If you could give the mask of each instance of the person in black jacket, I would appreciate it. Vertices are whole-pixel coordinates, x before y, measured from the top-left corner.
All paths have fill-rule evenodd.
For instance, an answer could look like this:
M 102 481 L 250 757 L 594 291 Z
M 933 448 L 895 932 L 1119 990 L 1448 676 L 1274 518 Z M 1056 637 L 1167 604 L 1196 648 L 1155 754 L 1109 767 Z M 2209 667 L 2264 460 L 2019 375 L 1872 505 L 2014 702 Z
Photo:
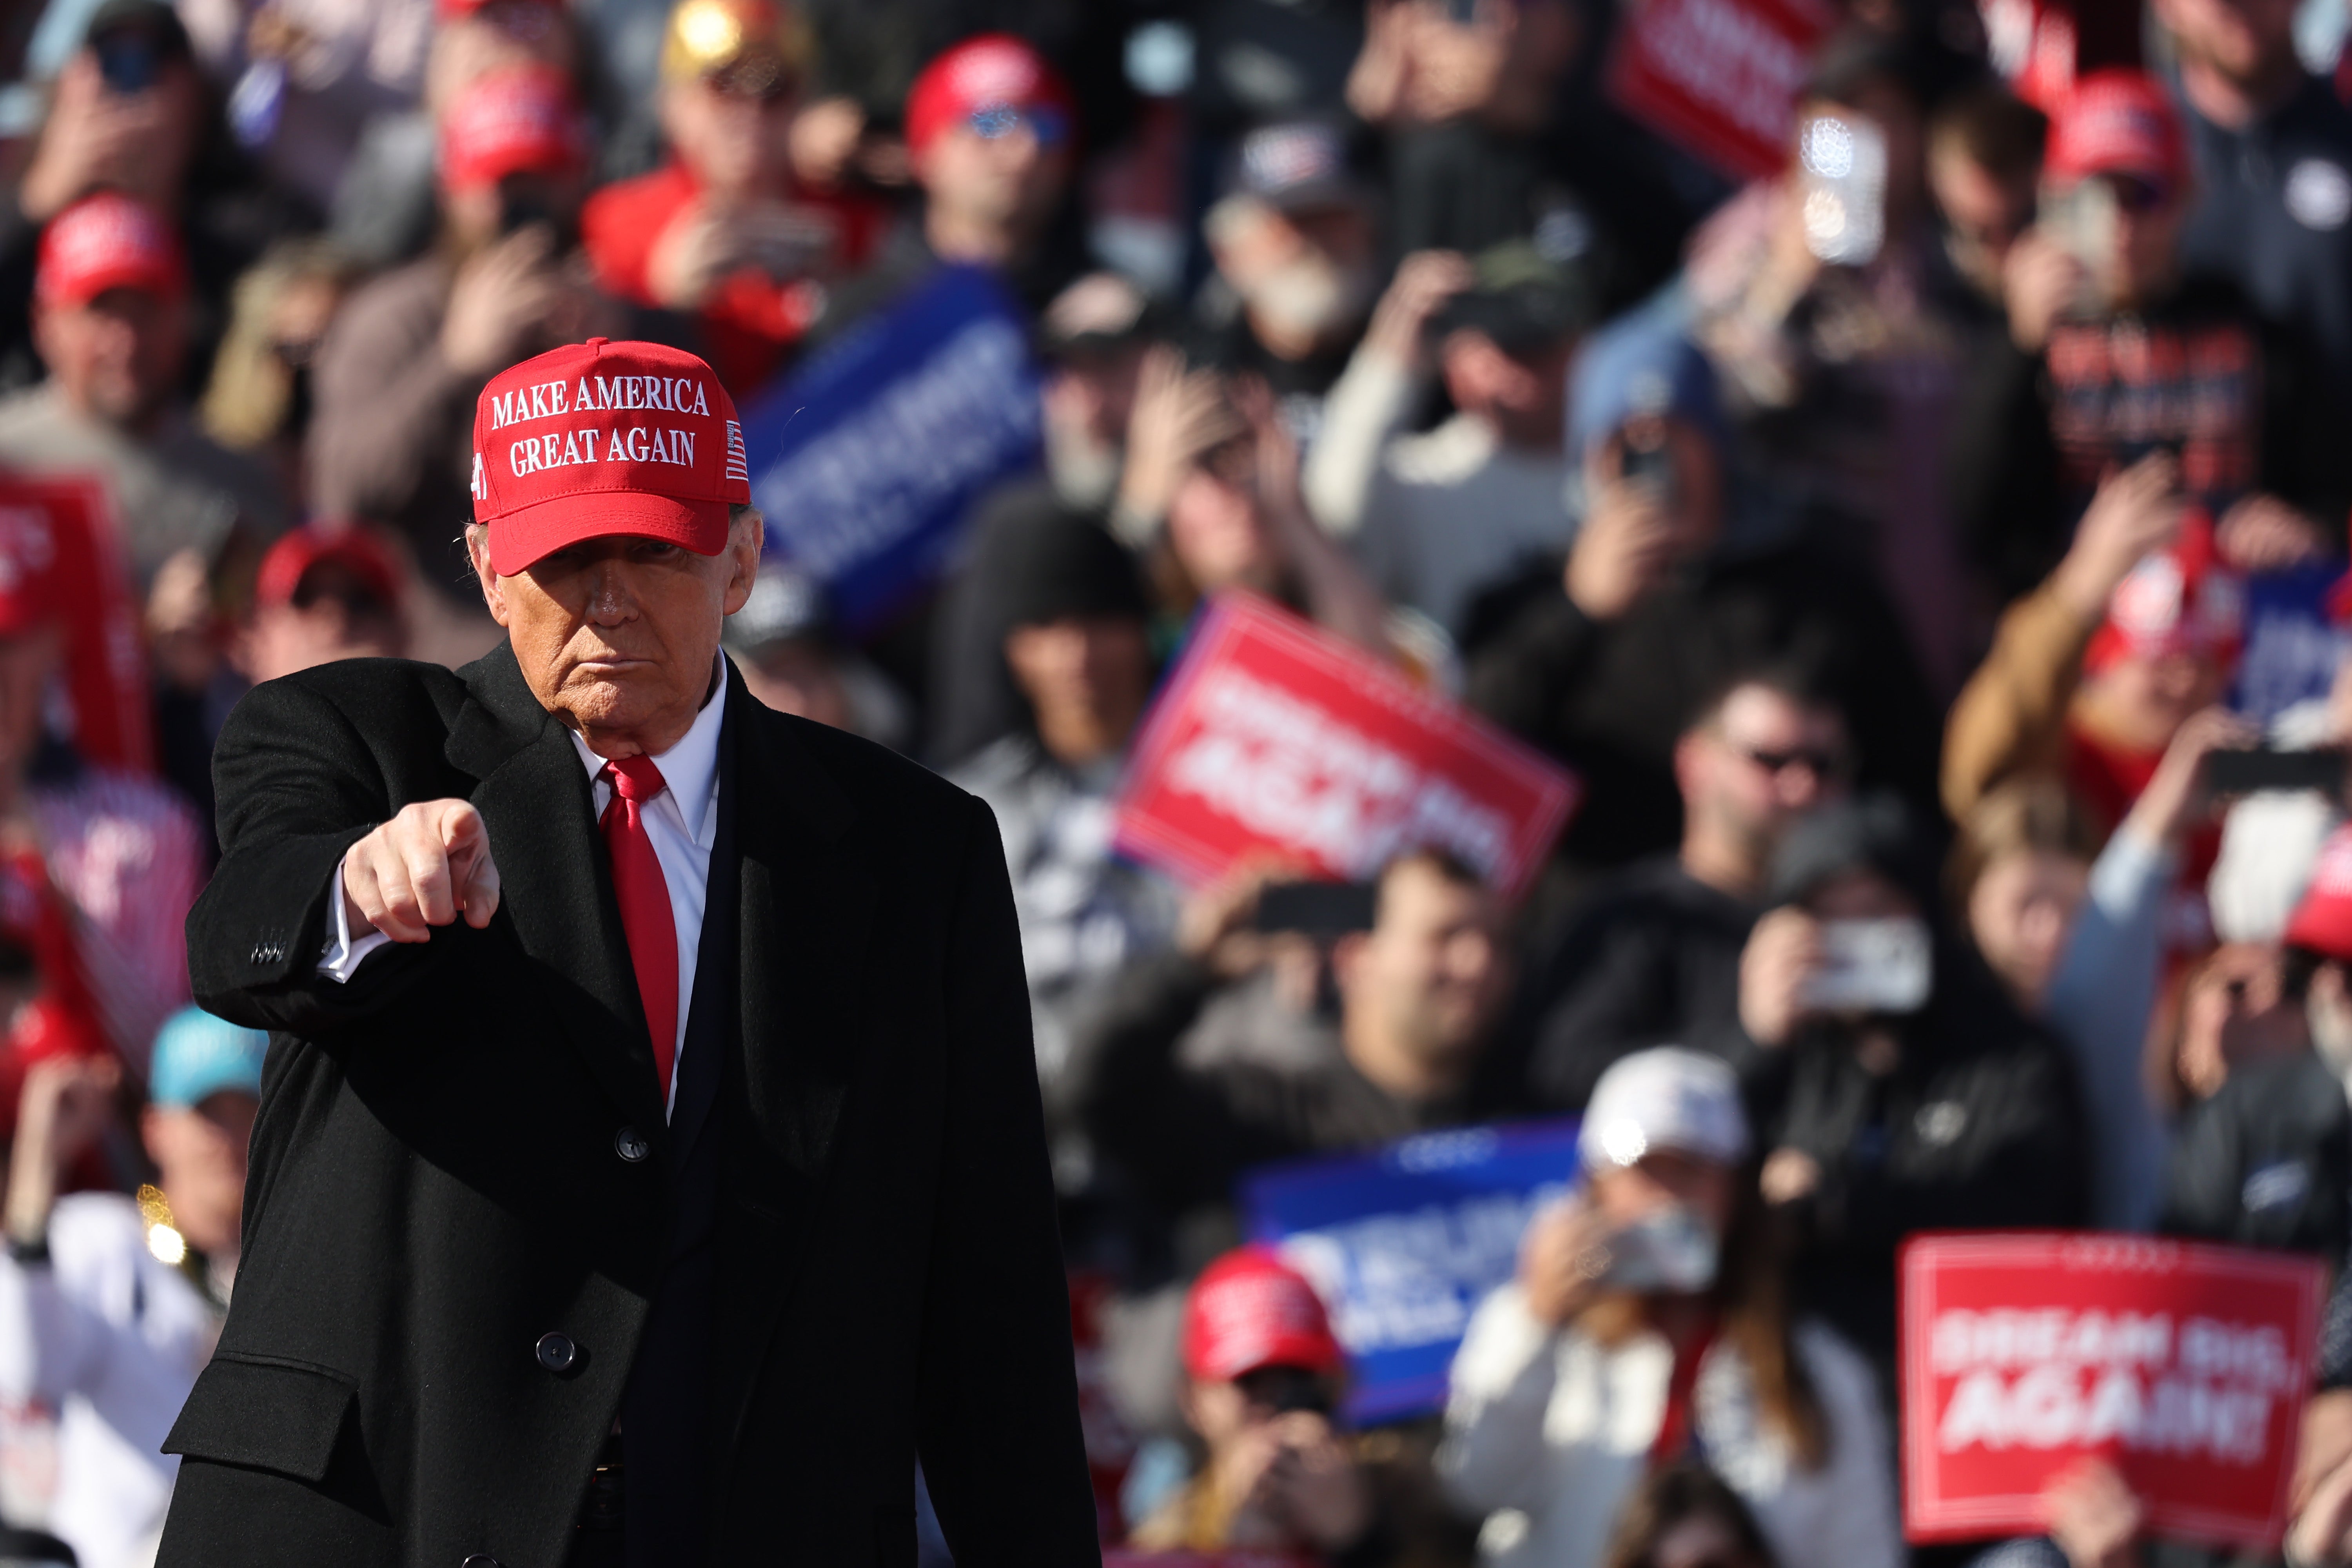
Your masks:
M 2343 407 L 2311 342 L 2264 321 L 2235 280 L 2183 265 L 2180 239 L 2194 194 L 2178 113 L 2158 83 L 2137 71 L 2108 70 L 2089 78 L 2053 126 L 2043 220 L 2015 247 L 2007 267 L 2009 330 L 1979 357 L 1957 421 L 1951 467 L 1956 512 L 1978 565 L 2003 598 L 2025 593 L 2057 565 L 2090 499 L 2113 473 L 2160 451 L 2178 458 L 2185 498 L 2211 519 L 2223 556 L 2242 569 L 2258 569 L 2339 548 L 2352 487 L 2352 449 L 2341 439 Z
M 478 418 L 474 562 L 507 643 L 459 672 L 393 660 L 345 660 L 257 687 L 229 719 L 216 757 L 223 858 L 188 930 L 194 992 L 211 1012 L 274 1031 L 253 1138 L 239 1289 L 218 1347 L 163 1447 L 184 1457 L 159 1563 L 429 1568 L 913 1561 L 917 1458 L 958 1561 L 1090 1568 L 1098 1559 L 1013 907 L 995 826 L 982 805 L 874 744 L 760 707 L 719 652 L 721 618 L 749 597 L 761 540 L 725 393 L 702 361 L 656 345 L 593 340 L 520 364 L 488 384 Z
M 1562 937 L 1523 987 L 1501 1068 L 1520 1077 L 1533 1102 L 1580 1111 L 1603 1071 L 1632 1051 L 1667 1043 L 1717 1052 L 1746 1069 L 1758 1056 L 1738 1026 L 1739 958 L 1759 914 L 1773 855 L 1790 828 L 1808 812 L 1844 794 L 1850 750 L 1838 710 L 1799 681 L 1768 669 L 1739 675 L 1694 717 L 1675 748 L 1674 768 L 1685 811 L 1682 844 L 1676 853 L 1637 862 L 1602 879 L 1575 913 Z
M 1769 1154 L 1759 1176 L 1764 1194 L 1790 1227 L 1791 1277 L 1801 1310 L 1818 1312 L 1889 1372 L 1895 1341 L 1895 1254 L 1903 1238 L 1916 1230 L 2073 1226 L 2087 1213 L 2086 1131 L 2075 1079 L 2060 1046 L 2014 1010 L 1991 977 L 1961 944 L 1936 940 L 1927 914 L 1935 906 L 1933 863 L 1899 802 L 1880 795 L 1827 807 L 1793 828 L 1774 862 L 1770 911 L 1759 924 L 1741 959 L 1739 1016 L 1750 1041 L 1776 1064 L 1748 1078 Z
M 1576 770 L 1586 790 L 1559 852 L 1584 875 L 1674 848 L 1682 832 L 1672 757 L 1688 716 L 1738 672 L 1778 665 L 1807 670 L 1846 715 L 1859 784 L 1894 788 L 1920 807 L 1932 808 L 1938 742 L 1937 714 L 1907 639 L 1863 557 L 1801 518 L 1735 509 L 1712 371 L 1678 333 L 1638 322 L 1586 354 L 1571 443 L 1585 462 L 1591 505 L 1556 585 L 1528 602 L 1472 662 L 1467 694 L 1473 706 Z M 1590 368 L 1604 353 L 1607 374 Z
M 1300 933 L 1266 934 L 1252 929 L 1263 879 L 1250 874 L 1192 902 L 1173 952 L 1136 963 L 1114 982 L 1097 1014 L 1077 1026 L 1064 1086 L 1102 1162 L 1117 1170 L 1146 1207 L 1168 1217 L 1233 1201 L 1234 1178 L 1252 1166 L 1310 1153 L 1358 1150 L 1478 1119 L 1473 1074 L 1507 992 L 1510 964 L 1501 942 L 1502 910 L 1474 872 L 1440 850 L 1425 849 L 1401 856 L 1381 876 L 1372 929 L 1339 936 L 1329 956 L 1338 1005 L 1334 1018 L 1317 1005 L 1315 954 L 1299 952 Z M 1223 1007 L 1234 1042 L 1218 1048 L 1199 1027 L 1214 1003 L 1238 995 L 1263 1016 L 1244 1026 Z M 1306 996 L 1286 995 L 1282 974 L 1262 990 L 1244 984 L 1269 965 L 1290 970 L 1303 955 Z M 1276 1061 L 1274 1039 L 1286 1033 L 1288 1060 Z

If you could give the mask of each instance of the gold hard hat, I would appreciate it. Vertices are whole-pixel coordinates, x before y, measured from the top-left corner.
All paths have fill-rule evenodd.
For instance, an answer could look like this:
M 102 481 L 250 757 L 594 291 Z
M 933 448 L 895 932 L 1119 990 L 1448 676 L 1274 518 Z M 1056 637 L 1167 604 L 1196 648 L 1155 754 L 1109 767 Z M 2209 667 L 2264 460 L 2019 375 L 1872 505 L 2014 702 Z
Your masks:
M 741 79 L 744 86 L 755 91 L 803 75 L 812 49 L 803 22 L 793 9 L 774 0 L 679 0 L 669 16 L 660 68 L 665 80 L 680 81 L 723 74 Z

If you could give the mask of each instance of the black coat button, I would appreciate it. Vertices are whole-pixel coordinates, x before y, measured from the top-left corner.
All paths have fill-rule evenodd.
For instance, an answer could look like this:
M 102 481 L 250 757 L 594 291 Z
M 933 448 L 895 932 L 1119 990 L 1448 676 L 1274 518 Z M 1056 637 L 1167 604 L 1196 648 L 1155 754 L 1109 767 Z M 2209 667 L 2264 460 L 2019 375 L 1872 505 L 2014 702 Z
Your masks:
M 651 1152 L 651 1142 L 634 1127 L 625 1126 L 619 1130 L 614 1138 L 614 1150 L 622 1160 L 634 1163 L 644 1161 Z
M 572 1339 L 561 1331 L 552 1331 L 541 1336 L 534 1346 L 537 1362 L 547 1371 L 555 1374 L 570 1371 L 579 1359 L 579 1348 Z

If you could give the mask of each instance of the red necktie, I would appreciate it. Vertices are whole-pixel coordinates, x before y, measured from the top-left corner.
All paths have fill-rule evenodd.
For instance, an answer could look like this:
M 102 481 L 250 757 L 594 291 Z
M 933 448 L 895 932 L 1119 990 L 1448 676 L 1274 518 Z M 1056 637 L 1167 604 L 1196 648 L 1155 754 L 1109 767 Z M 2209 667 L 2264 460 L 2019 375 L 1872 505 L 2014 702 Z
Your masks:
M 646 826 L 644 811 L 667 786 L 651 757 L 641 754 L 607 762 L 598 777 L 610 784 L 614 794 L 601 822 L 611 861 L 614 889 L 646 1016 L 664 1102 L 667 1107 L 674 1063 L 678 998 L 677 936 L 665 878 Z

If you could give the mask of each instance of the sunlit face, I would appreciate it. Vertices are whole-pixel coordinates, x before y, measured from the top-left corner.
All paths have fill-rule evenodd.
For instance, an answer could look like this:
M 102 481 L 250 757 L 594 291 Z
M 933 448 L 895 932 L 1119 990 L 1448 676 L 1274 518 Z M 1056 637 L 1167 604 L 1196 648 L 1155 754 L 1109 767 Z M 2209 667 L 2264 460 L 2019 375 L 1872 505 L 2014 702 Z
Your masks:
M 724 76 L 705 75 L 689 81 L 670 83 L 663 87 L 658 110 L 669 144 L 702 192 L 724 197 L 779 193 L 785 186 L 789 167 L 789 138 L 799 100 L 789 79 L 764 85 L 763 90 L 745 90 Z
M 186 348 L 186 312 L 184 301 L 139 289 L 115 287 L 79 305 L 35 303 L 35 333 L 41 356 L 69 403 L 91 416 L 125 427 L 138 426 L 162 410 L 177 386 Z
M 661 751 L 684 733 L 709 691 L 723 616 L 742 607 L 754 580 L 762 532 L 755 514 L 746 514 L 731 527 L 726 550 L 706 557 L 664 541 L 625 535 L 598 536 L 551 553 L 513 576 L 499 576 L 490 563 L 487 531 L 470 534 L 477 571 L 492 616 L 506 630 L 525 679 L 542 705 L 593 742 L 600 732 L 659 742 L 641 749 Z
M 1068 180 L 1071 163 L 1069 129 L 1057 114 L 1048 111 L 1031 113 L 999 109 L 944 127 L 912 160 L 916 174 L 932 205 L 950 209 L 965 222 L 1019 232 L 1030 232 L 1050 216 Z
M 1166 524 L 1168 542 L 1190 584 L 1203 595 L 1232 587 L 1242 587 L 1276 595 L 1283 586 L 1284 570 L 1260 512 L 1255 488 L 1242 471 L 1248 450 L 1245 443 L 1235 443 L 1216 461 L 1194 467 L 1182 478 L 1171 501 Z
M 1982 956 L 2016 999 L 2028 1007 L 2037 1006 L 2057 968 L 2087 889 L 2088 866 L 2074 857 L 2028 848 L 1999 857 L 1986 867 L 1969 893 L 1967 911 L 1972 937 Z
M 1347 940 L 1334 954 L 1345 1006 L 1373 1008 L 1385 1018 L 1390 1035 L 1430 1061 L 1456 1060 L 1480 1045 L 1506 997 L 1511 966 L 1500 940 L 1500 913 L 1493 895 L 1480 887 L 1457 882 L 1424 862 L 1408 861 L 1391 870 L 1381 884 L 1373 930 Z
M 1714 722 L 1692 731 L 1677 748 L 1677 772 L 1687 811 L 1735 834 L 1756 851 L 1769 850 L 1795 818 L 1845 792 L 1848 770 L 1843 723 L 1834 710 L 1801 704 L 1784 693 L 1761 684 L 1738 687 L 1726 699 Z

